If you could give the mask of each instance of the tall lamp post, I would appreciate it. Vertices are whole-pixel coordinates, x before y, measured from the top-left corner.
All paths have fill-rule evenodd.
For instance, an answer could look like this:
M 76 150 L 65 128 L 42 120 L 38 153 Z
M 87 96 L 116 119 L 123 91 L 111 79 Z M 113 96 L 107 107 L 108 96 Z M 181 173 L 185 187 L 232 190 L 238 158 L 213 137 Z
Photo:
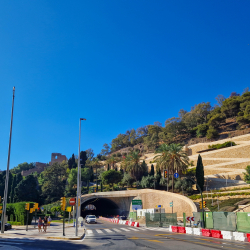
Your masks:
M 79 142 L 78 159 L 78 166 L 77 183 L 77 190 L 76 209 L 76 222 L 75 235 L 78 236 L 78 220 L 80 213 L 80 208 L 79 199 L 81 199 L 81 174 L 80 155 L 80 146 L 81 130 L 81 121 L 83 120 L 87 120 L 84 118 L 80 118 L 79 123 Z
M 11 147 L 12 130 L 13 118 L 14 101 L 15 93 L 15 87 L 13 87 L 13 95 L 12 104 L 11 121 L 10 128 L 9 145 L 8 152 L 7 167 L 5 183 L 4 197 L 3 202 L 3 206 L 1 222 L 1 233 L 4 233 L 5 225 L 4 220 L 5 222 L 6 210 L 7 200 L 8 194 L 8 190 L 9 172 L 10 155 Z

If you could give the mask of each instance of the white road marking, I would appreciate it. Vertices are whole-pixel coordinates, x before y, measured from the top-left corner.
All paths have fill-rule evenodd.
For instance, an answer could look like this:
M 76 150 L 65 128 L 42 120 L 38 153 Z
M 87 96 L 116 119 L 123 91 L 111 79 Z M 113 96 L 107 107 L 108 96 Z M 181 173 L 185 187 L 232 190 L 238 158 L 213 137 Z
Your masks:
M 127 231 L 131 231 L 125 228 L 119 228 L 122 230 Z
M 139 230 L 132 228 L 130 228 L 130 230 L 136 231 L 140 231 Z
M 91 230 L 87 230 L 87 234 L 93 234 L 93 231 Z
M 100 233 L 104 233 L 100 230 L 96 229 L 97 232 Z
M 114 228 L 112 229 L 117 232 L 122 232 L 118 229 Z
M 109 229 L 104 229 L 105 231 L 109 233 L 113 233 L 114 232 Z

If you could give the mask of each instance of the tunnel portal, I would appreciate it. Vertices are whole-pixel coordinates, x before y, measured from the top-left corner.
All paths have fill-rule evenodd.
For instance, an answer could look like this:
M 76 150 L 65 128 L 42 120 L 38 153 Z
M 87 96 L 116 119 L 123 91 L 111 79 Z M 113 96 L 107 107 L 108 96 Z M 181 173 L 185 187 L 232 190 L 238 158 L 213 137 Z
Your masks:
M 93 215 L 107 217 L 119 215 L 121 215 L 120 212 L 121 212 L 117 204 L 116 204 L 112 201 L 106 198 L 94 198 L 86 201 L 81 204 L 81 215 L 82 217 L 86 217 L 86 215 Z M 92 205 L 96 208 L 92 210 L 90 210 L 86 209 L 87 204 L 88 205 Z

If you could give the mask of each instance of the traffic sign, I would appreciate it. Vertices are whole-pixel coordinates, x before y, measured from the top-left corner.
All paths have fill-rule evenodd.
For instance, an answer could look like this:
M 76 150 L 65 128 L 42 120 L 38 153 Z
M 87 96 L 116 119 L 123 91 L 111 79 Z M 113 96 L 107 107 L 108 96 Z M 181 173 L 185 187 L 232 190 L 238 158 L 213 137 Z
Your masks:
M 158 208 L 161 208 L 162 206 L 163 205 L 158 205 Z
M 172 207 L 173 207 L 173 201 L 169 203 L 171 208 Z
M 176 172 L 174 175 L 175 178 L 178 178 L 179 176 L 178 172 L 177 174 Z
M 69 204 L 72 206 L 76 205 L 75 204 L 75 198 L 72 198 L 69 200 Z
M 44 207 L 41 208 L 42 212 L 44 211 Z
M 195 220 L 194 217 L 187 217 L 186 220 L 189 221 L 194 221 Z

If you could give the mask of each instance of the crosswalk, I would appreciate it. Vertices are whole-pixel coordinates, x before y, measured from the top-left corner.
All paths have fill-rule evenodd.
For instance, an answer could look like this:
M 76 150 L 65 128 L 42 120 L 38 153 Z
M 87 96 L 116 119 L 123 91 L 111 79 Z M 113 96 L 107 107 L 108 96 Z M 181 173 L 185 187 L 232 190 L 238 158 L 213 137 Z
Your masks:
M 118 233 L 133 232 L 138 231 L 136 232 L 143 231 L 148 231 L 146 230 L 153 231 L 169 231 L 169 229 L 168 228 L 152 227 L 140 227 L 136 228 L 129 227 L 125 228 L 111 228 L 93 229 L 87 229 L 86 232 L 86 236 L 91 236 L 107 234 L 114 233 L 112 234 Z

